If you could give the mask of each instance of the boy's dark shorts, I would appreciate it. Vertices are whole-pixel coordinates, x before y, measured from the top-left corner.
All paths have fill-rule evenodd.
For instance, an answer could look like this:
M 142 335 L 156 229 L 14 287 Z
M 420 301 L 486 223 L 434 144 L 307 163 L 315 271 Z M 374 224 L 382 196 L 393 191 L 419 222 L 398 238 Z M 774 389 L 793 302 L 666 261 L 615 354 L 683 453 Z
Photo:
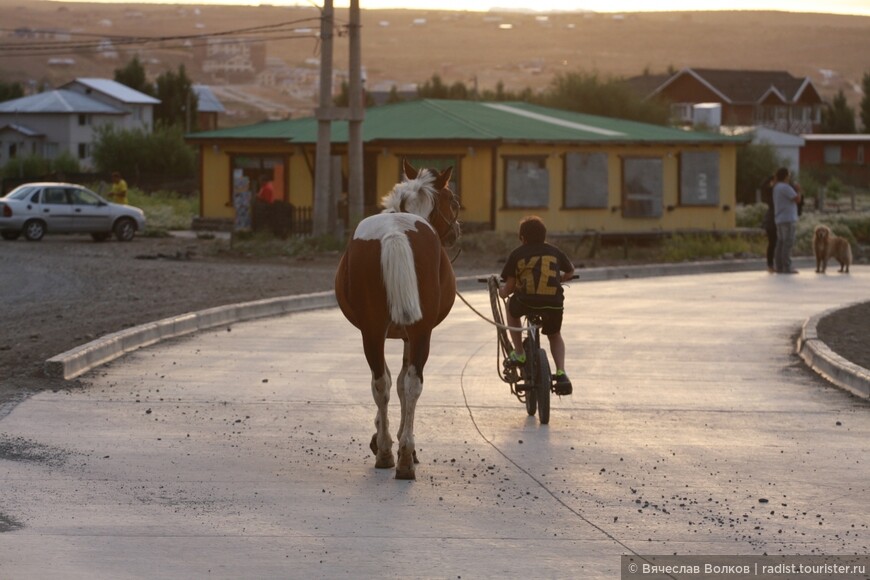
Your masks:
M 517 318 L 520 318 L 530 313 L 539 314 L 542 320 L 542 334 L 549 335 L 560 333 L 563 319 L 563 308 L 559 307 L 539 308 L 531 307 L 523 303 L 514 294 L 509 298 L 508 305 L 508 309 L 511 315 Z

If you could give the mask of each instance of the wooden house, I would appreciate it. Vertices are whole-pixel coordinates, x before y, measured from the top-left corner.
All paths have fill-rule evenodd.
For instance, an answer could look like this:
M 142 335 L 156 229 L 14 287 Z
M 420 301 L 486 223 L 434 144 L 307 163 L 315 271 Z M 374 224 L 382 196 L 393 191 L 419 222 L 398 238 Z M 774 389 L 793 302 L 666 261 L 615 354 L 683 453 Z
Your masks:
M 810 79 L 795 77 L 785 71 L 727 70 L 717 69 L 687 68 L 670 75 L 646 75 L 630 78 L 626 82 L 647 99 L 661 99 L 670 105 L 674 122 L 688 125 L 692 123 L 694 106 L 701 103 L 720 103 L 722 107 L 721 122 L 725 125 L 754 125 L 796 135 L 811 133 L 819 126 L 824 102 Z

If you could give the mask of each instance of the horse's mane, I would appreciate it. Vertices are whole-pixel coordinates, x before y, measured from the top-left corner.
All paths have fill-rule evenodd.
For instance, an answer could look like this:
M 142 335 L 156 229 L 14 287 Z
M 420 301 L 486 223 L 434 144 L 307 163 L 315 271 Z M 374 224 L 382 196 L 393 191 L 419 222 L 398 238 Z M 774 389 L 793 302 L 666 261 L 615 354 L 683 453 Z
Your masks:
M 433 186 L 436 175 L 428 169 L 421 169 L 415 179 L 404 178 L 401 182 L 396 184 L 390 192 L 382 198 L 381 203 L 384 209 L 381 213 L 412 213 L 428 220 L 429 216 L 434 209 L 436 192 Z

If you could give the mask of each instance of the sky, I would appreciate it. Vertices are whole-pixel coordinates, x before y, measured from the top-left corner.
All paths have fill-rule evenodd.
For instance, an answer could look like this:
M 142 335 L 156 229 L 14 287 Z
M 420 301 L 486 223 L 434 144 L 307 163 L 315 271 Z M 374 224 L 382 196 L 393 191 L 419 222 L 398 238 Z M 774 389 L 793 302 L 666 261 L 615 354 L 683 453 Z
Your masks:
M 662 0 L 359 0 L 361 9 L 407 8 L 412 9 L 435 9 L 465 11 L 487 11 L 494 8 L 539 11 L 573 11 L 588 10 L 602 12 L 679 11 L 714 10 L 776 10 L 796 12 L 813 12 L 870 16 L 870 0 Z M 348 0 L 333 0 L 335 8 L 349 6 Z M 307 3 L 299 0 L 292 1 L 272 0 L 273 4 Z M 311 0 L 307 4 L 323 5 L 322 0 Z
M 493 10 L 536 12 L 564 11 L 571 12 L 588 11 L 610 13 L 633 12 L 668 11 L 765 10 L 870 16 L 870 0 L 359 0 L 361 9 L 406 9 L 487 12 Z M 131 3 L 216 4 L 230 5 L 323 6 L 323 0 L 119 0 Z M 336 9 L 349 7 L 349 0 L 332 0 Z M 98 2 L 114 2 L 118 0 L 94 0 Z

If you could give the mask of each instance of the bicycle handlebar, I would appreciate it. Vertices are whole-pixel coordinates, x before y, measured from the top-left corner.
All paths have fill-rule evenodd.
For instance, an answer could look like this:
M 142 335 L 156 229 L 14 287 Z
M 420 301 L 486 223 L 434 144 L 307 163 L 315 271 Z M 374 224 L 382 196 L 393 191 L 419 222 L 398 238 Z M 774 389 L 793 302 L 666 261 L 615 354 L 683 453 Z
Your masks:
M 478 277 L 477 282 L 482 283 L 488 283 L 490 277 L 485 277 L 487 278 L 479 278 Z M 571 280 L 578 279 L 579 275 L 578 274 L 574 274 L 571 278 Z M 500 276 L 499 278 L 500 282 L 502 280 Z

